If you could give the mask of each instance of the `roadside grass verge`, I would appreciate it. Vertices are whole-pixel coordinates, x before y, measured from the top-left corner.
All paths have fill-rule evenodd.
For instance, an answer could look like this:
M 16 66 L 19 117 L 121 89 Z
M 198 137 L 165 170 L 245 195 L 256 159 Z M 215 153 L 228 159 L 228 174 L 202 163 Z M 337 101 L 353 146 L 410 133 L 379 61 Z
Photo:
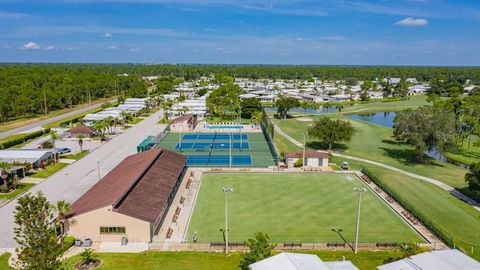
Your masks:
M 47 178 L 68 165 L 70 165 L 68 163 L 56 162 L 58 163 L 48 165 L 45 169 L 41 170 L 38 171 L 30 175 L 29 176 L 33 178 Z
M 27 125 L 43 120 L 64 114 L 74 110 L 80 109 L 91 105 L 89 104 L 79 104 L 69 108 L 52 111 L 47 115 L 42 114 L 36 115 L 32 115 L 25 117 L 18 118 L 7 122 L 0 124 L 0 132 L 4 132 L 12 129 Z M 95 104 L 105 102 L 113 99 L 113 97 L 108 98 L 99 99 L 92 101 L 92 105 Z
M 30 189 L 30 188 L 34 186 L 34 184 L 30 183 L 20 183 L 16 185 L 18 186 L 17 187 L 13 192 L 7 193 L 0 193 L 0 199 L 9 200 L 11 200 Z
M 68 159 L 78 160 L 84 157 L 89 154 L 89 151 L 87 150 L 82 150 L 84 151 L 74 154 L 63 154 L 59 156 L 59 158 Z

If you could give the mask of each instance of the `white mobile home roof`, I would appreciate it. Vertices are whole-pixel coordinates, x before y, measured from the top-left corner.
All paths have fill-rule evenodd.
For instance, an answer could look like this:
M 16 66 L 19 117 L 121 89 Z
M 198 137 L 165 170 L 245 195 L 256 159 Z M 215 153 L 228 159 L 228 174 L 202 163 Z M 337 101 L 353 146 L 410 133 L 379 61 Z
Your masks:
M 327 266 L 322 262 L 318 256 L 309 254 L 304 254 L 292 253 L 284 252 L 255 263 L 254 263 L 249 266 L 251 270 L 329 270 Z
M 457 250 L 440 250 L 420 254 L 398 261 L 383 265 L 376 268 L 379 270 L 476 270 L 480 269 L 480 263 L 461 252 Z
M 0 150 L 0 161 L 5 162 L 24 162 L 33 163 L 41 159 L 46 155 L 50 153 L 52 153 L 52 149 L 8 149 L 6 150 Z

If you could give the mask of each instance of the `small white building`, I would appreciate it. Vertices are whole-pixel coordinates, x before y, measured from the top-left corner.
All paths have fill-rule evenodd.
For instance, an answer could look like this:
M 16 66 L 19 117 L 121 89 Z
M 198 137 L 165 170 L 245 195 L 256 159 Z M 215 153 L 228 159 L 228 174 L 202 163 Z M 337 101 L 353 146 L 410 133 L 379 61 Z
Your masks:
M 377 270 L 480 270 L 480 263 L 461 252 L 454 249 L 449 249 L 447 250 L 440 250 L 423 253 L 377 267 Z
M 350 261 L 346 261 L 324 262 L 316 255 L 312 254 L 305 254 L 284 252 L 263 260 L 249 265 L 250 270 L 359 270 Z
M 325 152 L 305 151 L 305 167 L 317 168 L 320 167 L 328 167 L 329 165 L 328 154 L 329 153 Z M 285 154 L 286 163 L 288 168 L 295 168 L 294 164 L 299 160 L 304 158 L 303 156 L 303 152 L 289 152 Z

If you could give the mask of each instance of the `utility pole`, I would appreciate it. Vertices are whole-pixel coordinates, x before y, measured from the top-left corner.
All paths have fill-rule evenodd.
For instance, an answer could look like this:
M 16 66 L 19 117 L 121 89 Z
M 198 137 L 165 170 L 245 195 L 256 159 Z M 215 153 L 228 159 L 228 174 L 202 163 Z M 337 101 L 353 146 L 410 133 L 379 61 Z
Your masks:
M 229 233 L 228 226 L 228 206 L 227 197 L 227 193 L 232 192 L 233 192 L 233 188 L 229 187 L 222 187 L 222 192 L 224 193 L 225 209 L 225 251 L 227 255 L 228 253 L 228 241 L 229 243 L 228 236 L 228 231 Z
M 306 163 L 305 165 L 306 159 L 306 132 L 303 132 L 303 155 L 302 166 L 305 171 L 305 169 Z
M 99 160 L 98 162 L 97 160 L 97 165 L 98 179 L 99 181 L 101 179 L 100 164 Z
M 232 166 L 232 134 L 230 131 L 229 136 L 229 168 L 233 167 Z
M 362 193 L 366 192 L 368 190 L 365 188 L 360 188 L 356 187 L 355 189 L 354 187 L 354 192 L 358 192 L 359 193 L 358 200 L 357 217 L 356 228 L 355 243 L 354 252 L 356 255 L 358 251 L 358 247 L 359 229 L 360 218 L 361 204 L 361 197 Z
M 43 88 L 44 102 L 44 107 L 45 115 L 49 114 L 48 113 L 47 100 L 46 96 L 46 92 L 45 88 Z

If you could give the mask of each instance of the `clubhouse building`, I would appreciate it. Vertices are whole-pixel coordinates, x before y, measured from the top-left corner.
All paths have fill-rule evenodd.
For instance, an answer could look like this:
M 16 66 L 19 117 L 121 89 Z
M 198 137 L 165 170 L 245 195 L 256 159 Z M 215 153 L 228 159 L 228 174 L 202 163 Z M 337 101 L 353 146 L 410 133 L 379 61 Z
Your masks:
M 158 232 L 184 176 L 186 157 L 180 154 L 159 148 L 149 150 L 132 155 L 126 158 L 82 196 L 71 205 L 72 211 L 65 224 L 66 233 L 82 240 L 89 238 L 95 243 L 108 242 L 125 242 L 146 243 L 151 242 L 152 237 Z

